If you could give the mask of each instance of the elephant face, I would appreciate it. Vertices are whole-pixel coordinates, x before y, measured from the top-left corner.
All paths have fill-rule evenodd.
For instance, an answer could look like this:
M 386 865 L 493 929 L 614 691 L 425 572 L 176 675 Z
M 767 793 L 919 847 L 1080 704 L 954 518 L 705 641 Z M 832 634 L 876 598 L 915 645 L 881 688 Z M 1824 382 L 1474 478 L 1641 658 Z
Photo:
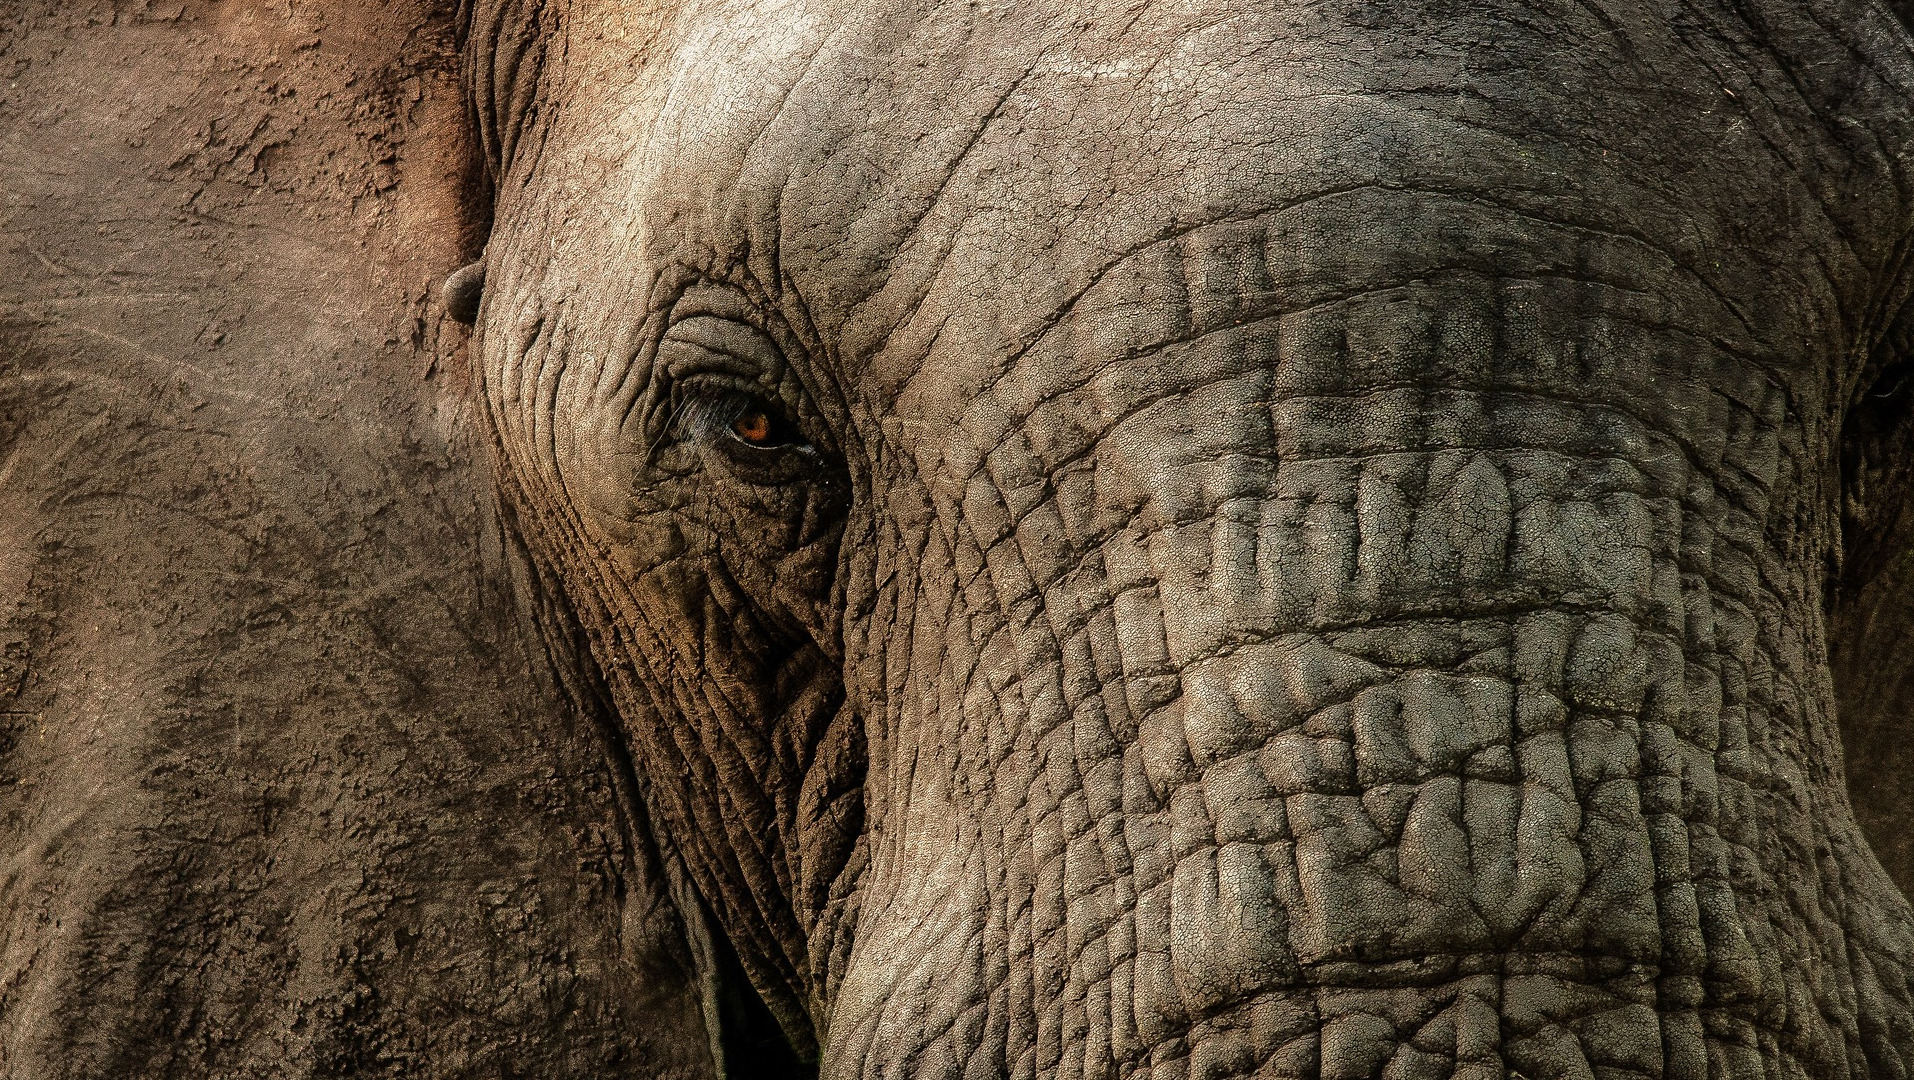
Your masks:
M 1849 407 L 1883 376 L 1883 340 L 1906 292 L 1909 37 L 1885 10 L 1610 12 L 1600 6 L 1144 3 L 690 3 L 669 12 L 577 0 L 562 7 L 480 7 L 470 33 L 476 101 L 498 191 L 477 350 L 484 401 L 518 517 L 591 637 L 660 826 L 785 1032 L 831 1076 L 1862 1076 L 1914 1068 L 1908 987 L 1914 920 L 1855 828 L 1843 787 L 1827 657 L 1824 584 L 1842 549 L 1841 435 Z

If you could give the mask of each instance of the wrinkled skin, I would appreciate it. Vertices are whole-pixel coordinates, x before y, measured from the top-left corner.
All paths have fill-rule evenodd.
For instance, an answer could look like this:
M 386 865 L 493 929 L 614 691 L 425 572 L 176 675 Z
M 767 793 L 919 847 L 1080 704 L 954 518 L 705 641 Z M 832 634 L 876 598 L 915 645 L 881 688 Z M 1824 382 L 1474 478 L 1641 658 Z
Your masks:
M 507 496 L 591 639 L 653 812 L 792 1048 L 830 1077 L 1887 1077 L 1914 1071 L 1914 917 L 1862 837 L 1845 793 L 1834 669 L 1891 697 L 1900 682 L 1845 635 L 1900 602 L 1871 589 L 1906 548 L 1904 359 L 1914 54 L 1898 13 L 1877 4 L 1399 4 L 690 2 L 669 12 L 579 0 L 477 8 L 465 47 L 495 201 L 474 350 Z
M 429 297 L 483 237 L 466 225 L 467 119 L 452 12 L 427 1 L 11 0 L 0 4 L 0 1076 L 8 1080 L 700 1079 L 714 1075 L 696 974 L 651 835 L 603 750 L 573 648 L 540 636 L 531 568 L 500 516 L 463 358 L 466 335 Z

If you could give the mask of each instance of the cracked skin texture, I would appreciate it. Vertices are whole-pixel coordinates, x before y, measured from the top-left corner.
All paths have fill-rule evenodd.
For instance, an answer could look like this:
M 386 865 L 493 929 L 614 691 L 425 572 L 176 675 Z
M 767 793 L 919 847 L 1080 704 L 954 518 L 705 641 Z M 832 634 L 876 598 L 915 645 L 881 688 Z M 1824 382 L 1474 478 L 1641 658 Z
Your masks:
M 869 4 L 63 0 L 0 7 L 0 1038 L 1 1077 L 946 1077 L 1891 1077 L 1907 1075 L 1909 914 L 1891 879 L 1914 883 L 1907 637 L 1914 626 L 1908 367 L 1908 10 L 1869 3 Z M 477 255 L 489 230 L 472 362 L 428 287 Z
M 497 192 L 475 350 L 506 491 L 589 632 L 656 813 L 793 1047 L 833 1080 L 861 1077 L 1889 1077 L 1914 1071 L 1914 917 L 1858 830 L 1845 789 L 1830 641 L 1848 680 L 1893 681 L 1850 637 L 1880 606 L 1864 552 L 1895 544 L 1907 476 L 1897 315 L 1907 300 L 1914 51 L 1899 13 L 1878 4 L 1400 3 L 688 3 L 666 10 L 577 0 L 479 8 L 467 46 L 474 97 Z M 737 438 L 738 409 L 771 410 L 791 431 L 770 448 Z

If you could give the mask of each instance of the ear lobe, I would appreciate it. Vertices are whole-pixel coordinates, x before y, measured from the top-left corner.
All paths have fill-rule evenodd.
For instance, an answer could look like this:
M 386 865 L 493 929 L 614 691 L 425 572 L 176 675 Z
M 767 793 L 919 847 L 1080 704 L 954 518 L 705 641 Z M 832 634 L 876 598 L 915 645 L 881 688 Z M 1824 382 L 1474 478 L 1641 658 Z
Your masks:
M 442 287 L 442 300 L 447 312 L 455 321 L 469 326 L 475 323 L 480 308 L 486 276 L 485 263 L 482 256 L 479 260 L 460 268 L 447 277 Z

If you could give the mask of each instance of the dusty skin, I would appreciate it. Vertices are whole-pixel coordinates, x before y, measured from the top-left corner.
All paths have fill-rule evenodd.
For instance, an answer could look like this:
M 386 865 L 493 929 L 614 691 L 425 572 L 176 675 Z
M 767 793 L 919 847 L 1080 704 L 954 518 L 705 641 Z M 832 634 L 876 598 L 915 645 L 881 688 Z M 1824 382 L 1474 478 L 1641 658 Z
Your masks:
M 0 1078 L 581 1078 L 1854 1080 L 1914 1075 L 1914 659 L 1914 9 L 1874 0 L 858 2 L 0 0 Z

